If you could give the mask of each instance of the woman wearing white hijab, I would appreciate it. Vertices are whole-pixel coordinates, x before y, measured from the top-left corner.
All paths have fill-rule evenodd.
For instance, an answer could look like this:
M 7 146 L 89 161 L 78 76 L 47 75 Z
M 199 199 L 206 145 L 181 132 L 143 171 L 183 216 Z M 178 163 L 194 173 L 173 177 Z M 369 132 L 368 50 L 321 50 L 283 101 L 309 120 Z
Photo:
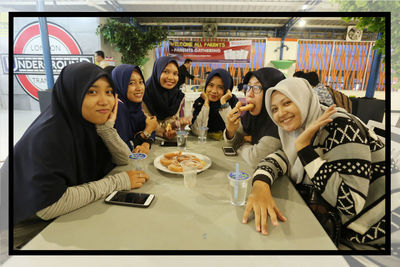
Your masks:
M 277 225 L 277 218 L 282 221 L 287 220 L 279 210 L 275 203 L 270 190 L 271 184 L 280 176 L 287 174 L 299 190 L 306 187 L 316 193 L 338 214 L 342 226 L 340 243 L 356 249 L 384 249 L 385 239 L 385 153 L 384 145 L 372 131 L 368 131 L 365 125 L 357 118 L 334 105 L 328 108 L 319 104 L 318 96 L 307 81 L 301 78 L 289 78 L 280 82 L 274 87 L 269 89 L 265 95 L 266 109 L 273 120 L 278 126 L 279 136 L 282 143 L 282 149 L 268 156 L 260 162 L 253 175 L 253 188 L 248 200 L 242 222 L 247 223 L 249 213 L 254 209 L 256 227 L 257 231 L 267 234 L 267 221 L 269 215 L 273 225 Z

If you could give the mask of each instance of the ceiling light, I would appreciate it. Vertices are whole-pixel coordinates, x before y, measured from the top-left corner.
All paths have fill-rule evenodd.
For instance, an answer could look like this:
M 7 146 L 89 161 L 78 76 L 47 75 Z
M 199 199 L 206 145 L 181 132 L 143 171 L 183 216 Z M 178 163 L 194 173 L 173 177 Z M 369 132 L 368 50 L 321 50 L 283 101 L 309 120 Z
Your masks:
M 305 26 L 306 22 L 306 21 L 301 19 L 300 21 L 299 19 L 298 26 L 301 27 Z

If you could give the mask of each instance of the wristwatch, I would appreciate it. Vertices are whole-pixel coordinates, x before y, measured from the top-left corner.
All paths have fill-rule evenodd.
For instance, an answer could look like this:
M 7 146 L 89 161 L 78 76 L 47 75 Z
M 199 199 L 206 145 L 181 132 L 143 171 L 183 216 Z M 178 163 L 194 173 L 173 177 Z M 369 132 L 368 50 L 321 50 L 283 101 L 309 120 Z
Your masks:
M 146 139 L 149 139 L 151 135 L 151 133 L 147 133 L 144 129 L 143 133 Z

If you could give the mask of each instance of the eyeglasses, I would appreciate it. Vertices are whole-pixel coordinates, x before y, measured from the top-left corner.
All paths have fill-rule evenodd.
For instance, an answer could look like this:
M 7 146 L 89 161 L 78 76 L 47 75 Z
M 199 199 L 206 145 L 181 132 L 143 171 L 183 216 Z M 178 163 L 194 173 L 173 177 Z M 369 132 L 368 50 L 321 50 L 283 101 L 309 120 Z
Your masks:
M 245 94 L 249 93 L 252 90 L 254 94 L 260 94 L 262 90 L 262 87 L 257 85 L 252 85 L 244 84 L 243 87 Z

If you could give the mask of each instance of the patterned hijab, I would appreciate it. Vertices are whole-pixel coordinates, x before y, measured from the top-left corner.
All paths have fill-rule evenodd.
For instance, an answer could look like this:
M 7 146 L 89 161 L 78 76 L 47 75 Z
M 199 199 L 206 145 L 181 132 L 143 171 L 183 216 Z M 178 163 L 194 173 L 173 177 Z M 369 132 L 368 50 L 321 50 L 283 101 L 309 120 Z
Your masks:
M 126 64 L 121 64 L 115 68 L 112 72 L 112 76 L 116 91 L 120 100 L 118 106 L 117 118 L 114 126 L 121 138 L 129 147 L 132 151 L 133 147 L 129 141 L 134 139 L 134 135 L 138 132 L 144 130 L 146 117 L 145 116 L 142 109 L 142 103 L 136 103 L 129 100 L 127 96 L 128 88 L 130 82 L 130 78 L 133 71 L 138 72 L 144 81 L 144 78 L 141 71 L 139 67 L 137 66 Z
M 175 64 L 178 70 L 179 67 L 177 62 L 172 57 L 164 56 L 157 59 L 154 64 L 152 73 L 151 77 L 147 80 L 146 85 L 146 89 L 145 94 L 143 98 L 143 102 L 145 103 L 151 114 L 156 116 L 158 120 L 163 120 L 168 117 L 172 116 L 176 114 L 184 97 L 184 93 L 179 90 L 178 84 L 172 89 L 166 89 L 161 86 L 160 82 L 160 78 L 163 71 L 167 65 L 171 62 Z
M 210 107 L 208 123 L 207 127 L 209 132 L 217 132 L 225 130 L 225 124 L 219 113 L 219 109 L 222 107 L 220 101 L 211 102 L 210 100 L 209 107 Z M 233 80 L 229 72 L 223 69 L 215 69 L 208 75 L 206 80 L 205 87 L 206 88 L 211 79 L 215 76 L 219 76 L 222 80 L 224 85 L 224 95 L 228 89 L 232 91 L 233 85 Z M 192 123 L 195 121 L 205 101 L 200 97 L 194 101 L 193 108 L 194 108 L 193 113 Z M 237 97 L 234 95 L 232 95 L 232 98 L 228 101 L 229 105 L 233 108 L 238 101 Z
M 82 115 L 82 104 L 87 91 L 95 81 L 105 76 L 113 87 L 111 76 L 100 67 L 90 63 L 75 63 L 67 66 L 62 70 L 53 88 L 51 105 L 43 111 L 29 127 L 14 148 L 12 165 L 13 163 L 14 213 L 14 223 L 17 223 L 31 216 L 40 210 L 56 202 L 64 193 L 68 187 L 79 185 L 100 179 L 110 172 L 114 166 L 111 161 L 111 155 L 96 131 L 95 125 L 85 120 Z
M 252 144 L 257 144 L 262 137 L 266 136 L 270 136 L 274 137 L 279 138 L 277 126 L 273 122 L 271 118 L 268 114 L 265 107 L 265 102 L 263 99 L 261 110 L 259 114 L 255 116 L 251 115 L 248 111 L 241 117 L 241 122 L 243 126 L 244 131 L 252 136 Z M 243 84 L 247 84 L 252 76 L 255 76 L 262 86 L 263 93 L 265 96 L 266 90 L 275 85 L 279 82 L 285 78 L 284 74 L 280 71 L 274 68 L 269 67 L 265 67 L 260 69 L 256 71 L 251 71 L 246 74 L 243 80 Z

